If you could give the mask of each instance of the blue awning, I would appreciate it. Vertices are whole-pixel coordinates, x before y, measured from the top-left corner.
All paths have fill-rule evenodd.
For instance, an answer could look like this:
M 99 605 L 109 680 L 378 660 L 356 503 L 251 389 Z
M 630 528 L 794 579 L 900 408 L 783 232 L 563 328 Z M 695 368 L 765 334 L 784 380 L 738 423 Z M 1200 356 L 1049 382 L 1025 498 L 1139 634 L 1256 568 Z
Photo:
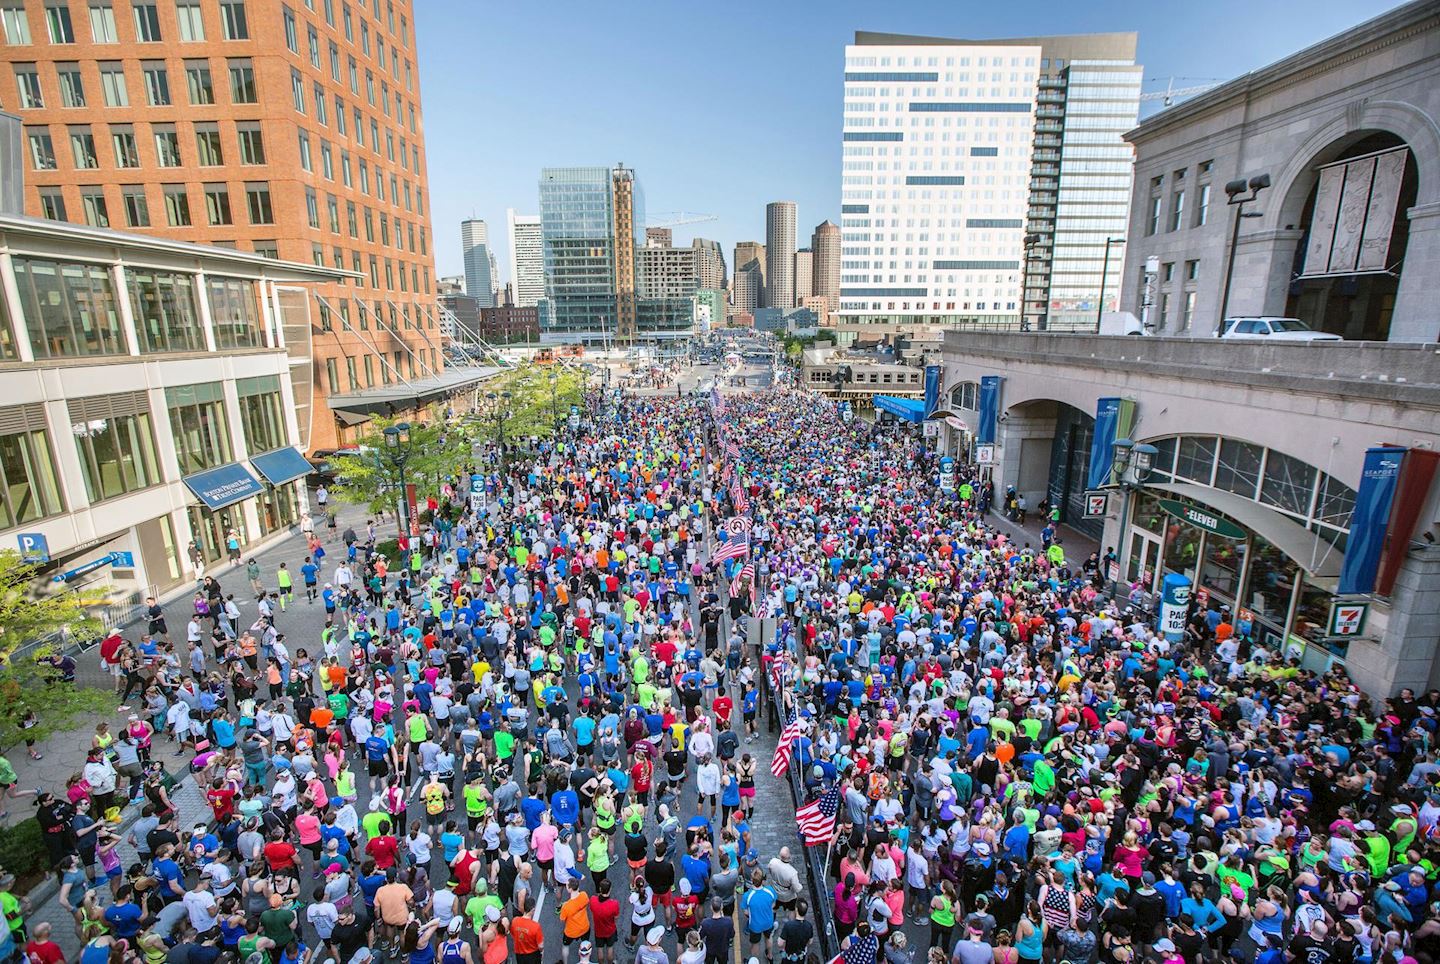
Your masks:
M 882 395 L 873 396 L 873 405 L 877 410 L 887 412 L 901 419 L 916 423 L 924 422 L 925 416 L 925 403 L 923 399 L 916 399 Z
M 308 474 L 312 469 L 311 464 L 292 446 L 250 457 L 251 465 L 270 483 L 277 486 Z
M 261 493 L 263 488 L 257 479 L 240 463 L 233 463 L 184 477 L 183 481 L 196 497 L 211 510 L 220 509 Z

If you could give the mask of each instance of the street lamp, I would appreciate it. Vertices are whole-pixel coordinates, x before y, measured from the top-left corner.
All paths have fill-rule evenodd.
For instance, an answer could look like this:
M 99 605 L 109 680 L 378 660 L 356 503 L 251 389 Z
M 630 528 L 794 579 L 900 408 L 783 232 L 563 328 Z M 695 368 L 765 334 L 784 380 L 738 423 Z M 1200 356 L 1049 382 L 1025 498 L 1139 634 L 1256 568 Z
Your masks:
M 1127 243 L 1125 238 L 1106 238 L 1105 247 L 1096 318 L 1096 333 L 1100 334 L 1103 313 L 1105 292 L 1108 278 L 1108 268 L 1111 245 Z
M 1235 208 L 1235 213 L 1232 219 L 1232 229 L 1219 317 L 1217 321 L 1216 336 L 1223 334 L 1223 325 L 1226 320 L 1241 219 L 1263 217 L 1263 212 L 1244 212 L 1245 205 L 1256 200 L 1261 190 L 1271 187 L 1271 178 L 1267 172 L 1246 179 L 1242 178 L 1229 181 L 1224 188 L 1227 198 L 1227 204 Z
M 1122 437 L 1112 443 L 1112 462 L 1115 485 L 1121 489 L 1124 495 L 1121 514 L 1118 564 L 1120 573 L 1124 571 L 1128 544 L 1131 504 L 1133 493 L 1143 488 L 1151 473 L 1158 451 L 1156 447 L 1147 443 L 1135 443 L 1131 439 Z
M 383 429 L 383 434 L 387 455 L 398 474 L 400 493 L 400 511 L 397 517 L 402 537 L 409 534 L 411 527 L 410 511 L 405 468 L 410 455 L 411 435 L 411 425 L 407 422 L 401 422 Z

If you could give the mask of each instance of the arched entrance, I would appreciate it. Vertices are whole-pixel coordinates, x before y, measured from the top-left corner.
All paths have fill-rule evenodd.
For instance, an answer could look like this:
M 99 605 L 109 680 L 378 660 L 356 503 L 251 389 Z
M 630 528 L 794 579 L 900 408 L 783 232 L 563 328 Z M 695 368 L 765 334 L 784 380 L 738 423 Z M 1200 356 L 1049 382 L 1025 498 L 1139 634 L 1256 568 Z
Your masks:
M 1296 249 L 1285 314 L 1305 319 L 1314 328 L 1355 340 L 1387 340 L 1409 236 L 1408 210 L 1416 203 L 1419 180 L 1416 160 L 1403 139 L 1388 131 L 1364 131 L 1350 134 L 1326 148 L 1314 160 L 1310 177 L 1297 178 L 1291 186 L 1290 204 L 1302 194 L 1301 223 L 1304 229 Z
M 1084 494 L 1089 472 L 1090 449 L 1094 435 L 1094 416 L 1067 403 L 1051 399 L 1037 399 L 1012 406 L 1004 415 L 1005 459 L 1010 464 L 1004 475 L 1026 498 L 1033 513 L 1043 500 L 1060 509 L 1060 522 L 1098 542 L 1103 534 L 1103 519 L 1086 519 L 1084 511 Z

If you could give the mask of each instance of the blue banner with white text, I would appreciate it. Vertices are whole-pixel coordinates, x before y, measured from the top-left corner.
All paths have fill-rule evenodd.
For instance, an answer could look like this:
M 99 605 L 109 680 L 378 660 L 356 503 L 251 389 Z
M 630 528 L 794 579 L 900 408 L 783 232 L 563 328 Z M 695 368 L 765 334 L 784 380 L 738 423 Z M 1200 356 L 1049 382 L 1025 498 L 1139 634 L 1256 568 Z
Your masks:
M 1390 518 L 1392 506 L 1406 449 L 1399 447 L 1374 447 L 1366 452 L 1360 485 L 1351 518 L 1350 530 L 1337 589 L 1339 595 L 1366 594 L 1373 591 Z
M 982 376 L 980 382 L 979 403 L 979 423 L 976 434 L 976 444 L 995 444 L 996 437 L 1002 377 L 997 375 Z
M 1116 440 L 1122 399 L 1115 397 L 1103 397 L 1098 399 L 1089 462 L 1087 488 L 1095 489 L 1109 484 L 1113 460 L 1113 444 Z
M 939 405 L 942 367 L 938 365 L 925 366 L 924 373 L 924 412 L 926 419 L 935 413 Z

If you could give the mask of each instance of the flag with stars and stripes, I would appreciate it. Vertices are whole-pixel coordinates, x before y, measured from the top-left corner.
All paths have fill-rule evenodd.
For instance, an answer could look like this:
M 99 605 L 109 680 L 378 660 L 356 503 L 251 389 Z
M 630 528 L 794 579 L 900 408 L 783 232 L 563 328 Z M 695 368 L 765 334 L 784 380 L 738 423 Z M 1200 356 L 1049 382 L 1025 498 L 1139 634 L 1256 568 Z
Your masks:
M 742 534 L 737 536 L 732 536 L 715 548 L 712 553 L 711 560 L 717 563 L 731 559 L 743 558 L 749 554 L 750 547 L 748 534 Z
M 792 744 L 804 731 L 804 722 L 798 718 L 788 723 L 782 732 L 774 754 L 772 758 L 771 769 L 772 775 L 777 778 L 782 777 L 788 769 L 793 753 Z
M 829 843 L 834 834 L 841 802 L 841 793 L 838 785 L 829 790 L 820 797 L 796 811 L 796 820 L 806 847 L 825 845 Z
M 738 445 L 734 442 L 727 439 L 724 443 L 724 449 L 729 455 L 735 458 L 739 458 L 741 455 L 741 451 Z

